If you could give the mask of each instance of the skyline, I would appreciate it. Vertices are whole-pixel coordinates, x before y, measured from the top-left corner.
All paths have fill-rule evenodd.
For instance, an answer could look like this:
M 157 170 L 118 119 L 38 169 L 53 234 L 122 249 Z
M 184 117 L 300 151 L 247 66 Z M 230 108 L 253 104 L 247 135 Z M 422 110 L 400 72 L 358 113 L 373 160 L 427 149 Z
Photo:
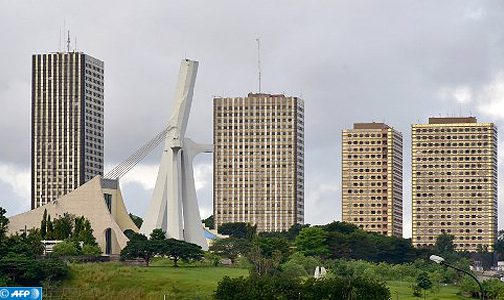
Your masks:
M 0 100 L 3 108 L 0 117 L 3 145 L 0 150 L 0 204 L 12 215 L 28 209 L 30 190 L 30 132 L 30 61 L 32 53 L 57 51 L 59 34 L 64 18 L 72 34 L 78 37 L 78 48 L 105 61 L 105 172 L 119 163 L 162 128 L 168 115 L 174 90 L 177 64 L 185 56 L 199 60 L 201 64 L 188 134 L 202 142 L 211 140 L 211 108 L 213 95 L 236 97 L 255 91 L 257 85 L 256 38 L 261 38 L 262 80 L 264 92 L 283 93 L 304 98 L 306 110 L 306 180 L 305 221 L 314 224 L 341 220 L 341 130 L 356 122 L 384 121 L 404 134 L 404 236 L 411 236 L 411 124 L 426 122 L 428 117 L 443 115 L 475 115 L 481 122 L 494 122 L 499 126 L 504 120 L 504 20 L 504 5 L 496 1 L 478 3 L 453 1 L 442 3 L 431 1 L 423 3 L 409 2 L 377 4 L 371 2 L 326 4 L 314 6 L 307 2 L 293 4 L 284 0 L 274 4 L 250 1 L 238 4 L 225 0 L 199 10 L 203 2 L 196 1 L 178 5 L 159 2 L 147 7 L 111 3 L 69 4 L 58 2 L 39 4 L 2 3 L 0 38 L 8 42 L 0 51 Z M 129 211 L 142 215 L 151 195 L 160 154 L 158 149 L 124 179 L 122 185 Z M 204 216 L 211 212 L 211 158 L 197 159 L 196 177 Z M 242 22 L 251 15 L 261 18 L 263 22 Z M 499 205 L 500 219 L 504 208 Z

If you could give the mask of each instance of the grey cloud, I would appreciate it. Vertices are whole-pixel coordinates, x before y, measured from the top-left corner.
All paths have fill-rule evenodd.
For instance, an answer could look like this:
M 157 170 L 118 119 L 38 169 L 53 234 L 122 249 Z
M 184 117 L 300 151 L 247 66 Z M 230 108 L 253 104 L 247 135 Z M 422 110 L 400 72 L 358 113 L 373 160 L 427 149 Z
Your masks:
M 425 122 L 429 116 L 458 112 L 459 104 L 439 99 L 439 90 L 462 85 L 477 89 L 488 84 L 497 73 L 504 70 L 504 4 L 500 1 L 303 1 L 185 1 L 181 2 L 151 1 L 147 4 L 133 1 L 86 1 L 78 2 L 56 1 L 0 1 L 0 38 L 3 42 L 0 52 L 0 139 L 10 143 L 0 146 L 0 160 L 29 167 L 30 77 L 31 53 L 58 50 L 59 29 L 64 20 L 78 40 L 78 48 L 105 61 L 106 99 L 106 161 L 110 166 L 120 162 L 163 127 L 170 113 L 179 60 L 185 56 L 200 60 L 200 66 L 188 135 L 200 142 L 210 142 L 212 138 L 212 95 L 241 96 L 257 88 L 255 38 L 261 37 L 264 86 L 266 92 L 281 93 L 304 97 L 306 109 L 306 214 L 308 223 L 321 223 L 340 218 L 340 189 L 320 192 L 323 186 L 340 186 L 341 130 L 354 122 L 385 121 L 402 132 L 405 139 L 405 179 L 410 175 L 410 123 Z M 126 197 L 148 200 L 148 193 L 133 185 L 125 188 Z M 404 200 L 406 219 L 410 218 L 410 186 L 405 186 Z M 501 125 L 502 119 L 480 114 L 479 119 L 484 121 L 492 119 Z M 159 153 L 153 153 L 145 162 L 151 164 L 159 161 Z M 209 208 L 211 193 L 204 192 L 202 200 Z M 466 104 L 461 111 L 478 111 L 474 104 Z M 142 209 L 132 203 L 135 212 Z

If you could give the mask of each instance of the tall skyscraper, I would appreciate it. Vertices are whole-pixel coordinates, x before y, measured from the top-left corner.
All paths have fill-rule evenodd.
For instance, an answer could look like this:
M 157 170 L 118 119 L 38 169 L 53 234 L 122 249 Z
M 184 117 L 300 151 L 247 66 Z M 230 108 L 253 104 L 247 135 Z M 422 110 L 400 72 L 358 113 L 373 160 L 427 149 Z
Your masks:
M 250 93 L 248 97 L 226 98 L 214 97 L 214 214 L 216 227 L 231 222 L 246 222 L 257 225 L 258 231 L 280 231 L 289 229 L 294 224 L 304 222 L 304 102 L 299 98 L 280 95 Z
M 95 176 L 103 174 L 104 134 L 104 62 L 80 52 L 59 52 L 47 54 L 36 54 L 32 56 L 32 177 L 32 186 L 31 205 L 32 209 L 48 203 L 73 190 Z
M 457 250 L 464 251 L 474 251 L 487 248 L 492 251 L 496 239 L 497 229 L 497 130 L 493 123 L 478 123 L 475 117 L 459 117 L 455 118 L 429 118 L 429 124 L 412 124 L 412 202 L 413 224 L 412 240 L 415 247 L 434 246 L 437 237 L 444 232 L 455 236 L 454 244 Z
M 402 162 L 403 158 L 402 151 L 403 142 L 401 133 L 383 123 L 355 123 L 352 129 L 345 129 L 342 133 L 342 209 L 343 221 L 355 224 L 364 230 L 390 236 L 402 237 L 402 224 L 403 218 L 402 199 L 403 193 L 402 189 L 403 179 Z

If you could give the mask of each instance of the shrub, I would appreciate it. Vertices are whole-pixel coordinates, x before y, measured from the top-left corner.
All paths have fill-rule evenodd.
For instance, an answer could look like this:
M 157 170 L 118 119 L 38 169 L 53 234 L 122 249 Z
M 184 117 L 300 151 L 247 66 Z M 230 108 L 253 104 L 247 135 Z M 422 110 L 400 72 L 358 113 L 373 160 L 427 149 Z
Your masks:
M 373 300 L 381 300 L 390 299 L 390 292 L 384 283 L 373 279 L 359 278 L 344 279 L 340 277 L 317 280 L 311 278 L 303 282 L 295 278 L 284 276 L 273 276 L 251 277 L 245 278 L 241 277 L 232 279 L 227 276 L 219 282 L 215 295 L 216 300 L 253 299 L 272 299 L 274 294 L 274 299 L 350 299 Z
M 64 240 L 53 247 L 53 254 L 57 256 L 76 256 L 80 254 L 80 250 L 77 243 L 68 240 Z
M 99 256 L 103 253 L 98 245 L 94 245 L 84 244 L 82 248 L 82 254 L 84 255 L 95 256 Z
M 281 266 L 282 273 L 286 276 L 295 278 L 300 277 L 305 277 L 310 275 L 308 274 L 303 266 L 292 261 L 288 261 Z
M 24 286 L 29 286 L 40 285 L 42 281 L 60 280 L 66 278 L 68 275 L 68 268 L 65 263 L 57 259 L 37 259 L 23 255 L 11 253 L 0 259 L 0 281 L 2 277 L 4 281 L 17 284 Z

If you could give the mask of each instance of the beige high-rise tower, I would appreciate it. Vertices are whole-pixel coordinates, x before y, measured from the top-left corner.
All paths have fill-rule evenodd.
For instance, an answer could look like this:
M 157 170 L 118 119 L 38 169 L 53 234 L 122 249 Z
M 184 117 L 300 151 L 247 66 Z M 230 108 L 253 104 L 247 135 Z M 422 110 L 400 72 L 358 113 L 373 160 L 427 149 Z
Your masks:
M 417 247 L 433 246 L 438 235 L 445 233 L 455 236 L 454 244 L 457 250 L 464 251 L 475 251 L 486 248 L 492 252 L 496 238 L 497 230 L 497 130 L 493 123 L 478 123 L 475 117 L 459 117 L 455 118 L 429 118 L 429 124 L 412 124 L 412 198 L 413 228 L 412 237 L 413 245 Z
M 31 113 L 32 123 L 32 169 L 31 173 L 32 185 L 31 205 L 33 209 L 52 201 L 70 192 L 95 176 L 103 174 L 104 138 L 104 65 L 102 61 L 80 52 L 58 52 L 47 54 L 36 54 L 32 56 L 32 109 Z
M 213 207 L 216 227 L 228 222 L 246 222 L 257 225 L 258 231 L 280 231 L 289 229 L 294 224 L 304 222 L 304 103 L 300 98 L 281 95 L 251 94 L 247 97 L 225 98 L 214 98 L 214 203 Z
M 342 211 L 343 221 L 352 223 L 367 231 L 375 232 L 384 235 L 402 237 L 402 223 L 403 219 L 402 196 L 403 173 L 402 168 L 402 134 L 383 123 L 355 123 L 352 129 L 342 130 Z

